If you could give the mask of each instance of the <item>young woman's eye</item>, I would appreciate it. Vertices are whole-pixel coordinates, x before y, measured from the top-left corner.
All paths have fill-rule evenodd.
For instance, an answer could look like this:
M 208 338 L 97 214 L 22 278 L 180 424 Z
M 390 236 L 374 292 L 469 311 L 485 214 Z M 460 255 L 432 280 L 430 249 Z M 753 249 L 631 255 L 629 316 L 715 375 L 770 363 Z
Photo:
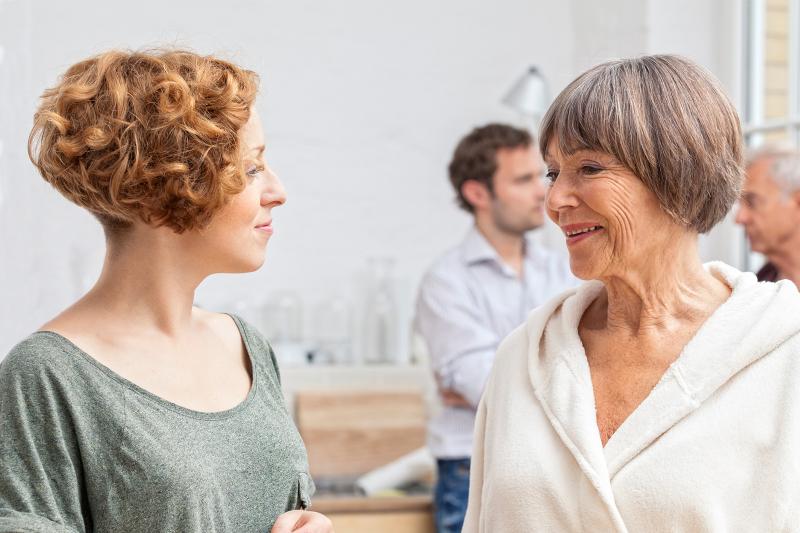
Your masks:
M 256 178 L 260 173 L 264 171 L 264 166 L 253 166 L 248 169 L 246 173 L 247 175 L 251 180 Z

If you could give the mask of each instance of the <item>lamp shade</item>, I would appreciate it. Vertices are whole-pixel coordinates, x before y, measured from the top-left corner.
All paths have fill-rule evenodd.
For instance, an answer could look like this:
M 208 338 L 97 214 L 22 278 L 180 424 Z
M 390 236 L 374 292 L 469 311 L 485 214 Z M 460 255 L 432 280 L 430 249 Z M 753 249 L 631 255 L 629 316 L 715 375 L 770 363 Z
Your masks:
M 542 74 L 536 66 L 531 66 L 526 71 L 514 84 L 503 98 L 502 102 L 522 114 L 532 118 L 536 123 L 543 116 L 549 104 L 549 96 L 546 82 Z

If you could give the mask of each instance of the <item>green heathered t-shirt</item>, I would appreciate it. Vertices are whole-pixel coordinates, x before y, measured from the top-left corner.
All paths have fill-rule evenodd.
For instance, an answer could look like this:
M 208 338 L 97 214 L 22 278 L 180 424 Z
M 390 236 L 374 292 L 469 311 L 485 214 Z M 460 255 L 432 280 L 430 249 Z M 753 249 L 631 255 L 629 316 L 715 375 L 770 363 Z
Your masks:
M 209 413 L 193 411 L 161 399 L 111 371 L 63 337 L 52 332 L 37 332 L 18 344 L 0 364 L 0 532 L 159 532 L 269 532 L 279 513 L 308 506 L 313 492 L 304 445 L 283 400 L 278 370 L 269 344 L 255 329 L 234 316 L 252 364 L 252 387 L 245 401 L 228 411 Z

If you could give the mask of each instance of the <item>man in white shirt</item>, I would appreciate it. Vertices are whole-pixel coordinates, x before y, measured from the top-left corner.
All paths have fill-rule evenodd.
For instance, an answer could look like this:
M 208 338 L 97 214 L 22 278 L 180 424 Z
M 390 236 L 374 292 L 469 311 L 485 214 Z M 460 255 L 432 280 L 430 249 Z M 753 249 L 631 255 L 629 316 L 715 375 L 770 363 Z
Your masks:
M 426 343 L 444 407 L 429 423 L 428 445 L 438 464 L 438 478 L 435 494 L 436 525 L 439 533 L 460 532 L 467 504 L 470 460 L 475 412 L 500 341 L 524 320 L 530 310 L 578 282 L 570 272 L 566 258 L 545 250 L 526 239 L 526 233 L 544 224 L 545 187 L 542 178 L 546 169 L 528 131 L 501 124 L 490 124 L 474 130 L 459 142 L 449 166 L 449 175 L 461 207 L 473 215 L 474 223 L 462 243 L 437 260 L 424 277 L 419 290 L 415 327 Z

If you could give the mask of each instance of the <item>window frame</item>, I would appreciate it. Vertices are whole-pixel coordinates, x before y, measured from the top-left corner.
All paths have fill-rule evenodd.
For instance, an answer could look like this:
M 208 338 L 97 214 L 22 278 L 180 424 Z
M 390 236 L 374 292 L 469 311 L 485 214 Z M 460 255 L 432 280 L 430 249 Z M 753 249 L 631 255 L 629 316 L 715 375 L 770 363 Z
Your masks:
M 765 26 L 766 0 L 743 0 L 743 25 L 742 32 L 744 37 L 742 79 L 743 97 L 742 114 L 744 143 L 748 149 L 758 145 L 762 141 L 764 133 L 785 130 L 789 140 L 795 147 L 800 147 L 800 0 L 788 0 L 789 9 L 788 48 L 788 115 L 781 119 L 763 119 L 765 68 Z M 742 262 L 744 270 L 748 270 L 759 261 L 763 261 L 763 256 L 751 251 L 743 232 Z

